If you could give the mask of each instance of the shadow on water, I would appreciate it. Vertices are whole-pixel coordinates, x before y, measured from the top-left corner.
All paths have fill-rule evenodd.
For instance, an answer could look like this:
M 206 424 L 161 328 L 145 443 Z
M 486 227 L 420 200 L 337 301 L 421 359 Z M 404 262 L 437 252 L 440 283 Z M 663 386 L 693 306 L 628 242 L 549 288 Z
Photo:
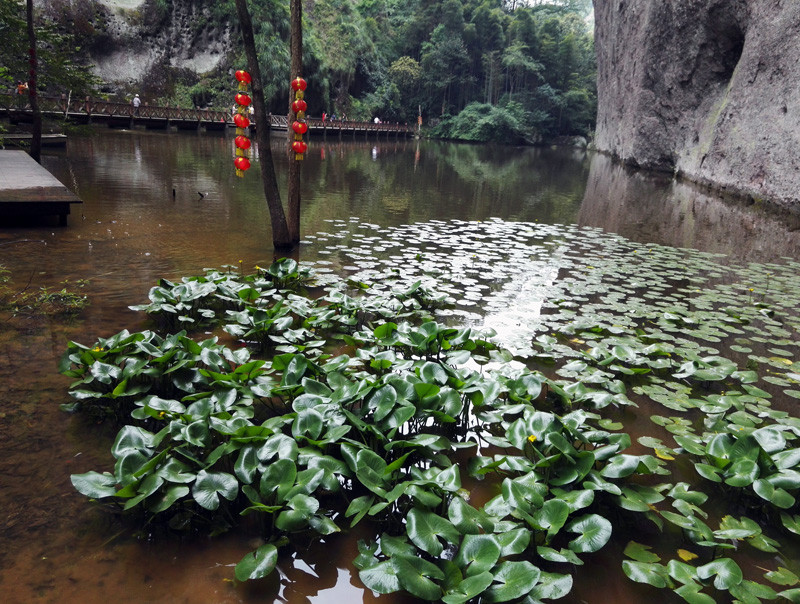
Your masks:
M 0 552 L 0 589 L 6 602 L 375 602 L 378 597 L 364 590 L 352 565 L 357 540 L 371 535 L 350 533 L 285 554 L 273 578 L 245 586 L 232 583 L 233 567 L 254 544 L 245 530 L 219 537 L 178 540 L 135 535 L 114 516 L 92 506 L 70 486 L 69 474 L 108 468 L 113 431 L 61 413 L 57 406 L 66 401 L 69 381 L 56 373 L 57 362 L 69 339 L 88 344 L 124 329 L 144 329 L 144 318 L 127 307 L 142 303 L 156 280 L 200 273 L 204 267 L 239 266 L 246 271 L 273 258 L 268 220 L 256 169 L 239 180 L 233 174 L 231 136 L 99 131 L 71 137 L 66 151 L 44 157 L 44 165 L 84 200 L 65 228 L 34 226 L 0 227 L 0 264 L 9 270 L 14 288 L 62 287 L 62 283 L 89 278 L 90 307 L 72 324 L 38 317 L 0 315 L 0 517 L 3 547 Z M 730 204 L 687 185 L 659 176 L 630 173 L 602 156 L 588 156 L 584 151 L 473 146 L 417 141 L 313 141 L 302 169 L 303 231 L 300 259 L 342 271 L 350 260 L 332 247 L 381 246 L 380 235 L 367 242 L 354 227 L 368 223 L 381 228 L 440 222 L 500 220 L 598 227 L 636 241 L 697 248 L 731 255 L 737 261 L 771 261 L 784 256 L 797 257 L 800 238 L 796 222 L 786 222 L 759 209 Z M 653 597 L 653 592 L 620 577 L 619 550 L 593 558 L 590 582 L 578 584 L 566 603 L 634 603 Z M 285 183 L 286 161 L 278 135 L 274 150 L 280 182 Z M 424 232 L 399 246 L 425 246 Z M 381 596 L 382 603 L 411 601 L 404 596 Z

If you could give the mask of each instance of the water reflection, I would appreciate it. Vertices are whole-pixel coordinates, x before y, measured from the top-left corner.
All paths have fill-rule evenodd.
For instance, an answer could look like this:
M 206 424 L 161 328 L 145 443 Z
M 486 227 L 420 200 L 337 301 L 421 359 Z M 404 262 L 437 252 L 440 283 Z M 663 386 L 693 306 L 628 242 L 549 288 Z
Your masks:
M 676 247 L 691 248 L 728 255 L 734 262 L 768 262 L 780 257 L 800 258 L 800 216 L 730 199 L 723 199 L 689 183 L 678 181 L 668 176 L 633 171 L 600 154 L 592 156 L 586 191 L 577 219 L 578 224 L 598 227 L 641 243 L 653 242 Z
M 232 566 L 252 547 L 250 534 L 234 534 L 214 539 L 141 541 L 128 534 L 114 518 L 91 508 L 69 483 L 69 474 L 108 467 L 113 434 L 64 415 L 56 406 L 66 400 L 67 379 L 55 375 L 56 364 L 68 338 L 88 343 L 123 329 L 142 329 L 144 322 L 126 307 L 143 302 L 149 288 L 160 278 L 175 278 L 228 264 L 248 268 L 272 260 L 271 235 L 257 169 L 238 180 L 233 174 L 231 136 L 97 130 L 86 136 L 71 136 L 67 151 L 46 156 L 43 163 L 84 200 L 66 229 L 19 226 L 0 228 L 0 264 L 8 268 L 17 288 L 57 287 L 64 280 L 90 279 L 91 306 L 76 325 L 4 316 L 0 334 L 0 495 L 4 546 L 0 559 L 4 598 L 13 602 L 138 602 L 373 601 L 349 565 L 356 554 L 355 540 L 347 535 L 280 561 L 281 574 L 264 582 L 238 587 L 231 584 Z M 631 239 L 733 253 L 737 259 L 762 261 L 798 253 L 798 233 L 764 212 L 728 204 L 671 180 L 629 173 L 602 156 L 587 157 L 583 151 L 492 147 L 398 140 L 337 140 L 312 140 L 302 171 L 302 260 L 325 262 L 338 273 L 357 261 L 357 248 L 382 249 L 381 228 L 445 221 L 498 219 L 548 224 L 583 224 L 618 232 Z M 520 309 L 517 293 L 491 281 L 492 259 L 469 253 L 461 243 L 440 242 L 453 248 L 452 262 L 466 267 L 462 287 L 484 282 L 486 289 L 472 288 L 463 296 L 476 307 L 491 293 L 495 308 L 507 306 L 506 314 L 495 313 L 496 326 L 513 331 L 516 324 L 537 313 L 543 297 L 525 294 L 532 306 Z M 643 600 L 642 586 L 611 584 L 616 568 L 605 573 L 604 596 L 585 586 L 564 602 L 635 602 Z M 543 291 L 559 274 L 544 262 L 512 282 L 521 289 Z M 406 229 L 396 247 L 426 253 L 425 229 Z M 276 137 L 274 153 L 280 183 L 285 183 L 286 163 L 282 138 Z

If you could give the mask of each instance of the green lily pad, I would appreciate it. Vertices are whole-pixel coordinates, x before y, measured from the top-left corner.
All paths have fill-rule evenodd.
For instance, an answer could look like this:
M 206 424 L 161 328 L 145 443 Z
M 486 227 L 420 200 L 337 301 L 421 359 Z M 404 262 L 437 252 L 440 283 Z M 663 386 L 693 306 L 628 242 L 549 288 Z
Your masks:
M 500 564 L 498 569 L 494 576 L 494 584 L 485 594 L 486 602 L 505 602 L 522 597 L 530 593 L 539 581 L 541 574 L 540 569 L 527 561 L 507 561 Z
M 278 556 L 277 548 L 272 543 L 268 543 L 261 546 L 255 551 L 248 554 L 235 566 L 235 577 L 240 581 L 263 578 L 269 575 L 276 567 Z
M 727 590 L 743 581 L 743 576 L 741 568 L 731 558 L 719 558 L 697 568 L 697 573 L 698 577 L 704 580 L 714 577 L 714 586 L 720 590 Z
M 603 547 L 611 537 L 612 531 L 612 525 L 608 520 L 596 514 L 592 514 L 581 517 L 567 526 L 567 530 L 571 532 L 580 533 L 578 537 L 569 542 L 569 549 L 577 553 L 589 553 L 597 551 Z

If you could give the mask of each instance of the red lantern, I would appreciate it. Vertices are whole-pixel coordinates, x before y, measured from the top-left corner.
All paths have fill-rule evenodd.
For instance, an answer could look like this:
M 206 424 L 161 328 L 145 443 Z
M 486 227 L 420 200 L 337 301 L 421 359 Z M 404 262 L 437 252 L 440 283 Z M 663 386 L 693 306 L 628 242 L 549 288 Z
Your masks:
M 233 118 L 233 120 L 236 126 L 243 129 L 248 127 L 251 124 L 248 118 L 242 114 L 236 113 Z
M 243 70 L 237 70 L 235 73 L 235 77 L 239 82 L 247 84 L 251 83 L 252 79 L 249 73 Z
M 307 110 L 307 104 L 303 99 L 299 99 L 292 102 L 292 109 L 295 114 L 298 114 Z
M 236 157 L 234 161 L 235 168 L 239 170 L 244 171 L 248 170 L 251 166 L 249 159 L 245 157 Z
M 250 148 L 251 144 L 250 140 L 246 137 L 242 135 L 238 135 L 234 140 L 237 147 L 245 150 Z
M 294 150 L 296 154 L 302 154 L 306 152 L 307 148 L 307 144 L 303 141 L 294 141 L 292 145 L 292 149 Z
M 295 133 L 301 135 L 307 132 L 309 126 L 305 122 L 293 121 L 292 128 Z
M 305 80 L 299 77 L 297 77 L 291 82 L 291 86 L 294 91 L 305 91 L 307 87 L 307 84 Z
M 238 93 L 235 97 L 236 103 L 242 106 L 249 106 L 251 103 L 251 98 L 246 94 L 242 93 Z

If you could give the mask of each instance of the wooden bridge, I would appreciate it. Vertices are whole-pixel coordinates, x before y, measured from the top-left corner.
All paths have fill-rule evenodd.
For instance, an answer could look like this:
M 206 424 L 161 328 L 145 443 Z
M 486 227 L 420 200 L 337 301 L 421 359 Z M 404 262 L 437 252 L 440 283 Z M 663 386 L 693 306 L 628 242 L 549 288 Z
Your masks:
M 63 95 L 59 96 L 38 96 L 39 110 L 44 118 L 67 120 L 79 123 L 104 123 L 111 127 L 126 128 L 144 127 L 150 129 L 207 130 L 224 130 L 228 127 L 234 127 L 231 111 L 158 106 L 143 104 L 136 110 L 130 103 L 121 103 L 87 97 L 80 99 Z M 306 118 L 310 134 L 325 134 L 331 133 L 340 136 L 344 133 L 381 136 L 408 136 L 414 134 L 415 126 L 406 124 L 322 120 L 317 118 Z M 13 123 L 32 121 L 32 112 L 27 95 L 18 95 L 13 92 L 0 92 L 0 116 L 5 116 Z M 288 117 L 270 115 L 270 128 L 277 130 L 286 130 L 288 126 Z

